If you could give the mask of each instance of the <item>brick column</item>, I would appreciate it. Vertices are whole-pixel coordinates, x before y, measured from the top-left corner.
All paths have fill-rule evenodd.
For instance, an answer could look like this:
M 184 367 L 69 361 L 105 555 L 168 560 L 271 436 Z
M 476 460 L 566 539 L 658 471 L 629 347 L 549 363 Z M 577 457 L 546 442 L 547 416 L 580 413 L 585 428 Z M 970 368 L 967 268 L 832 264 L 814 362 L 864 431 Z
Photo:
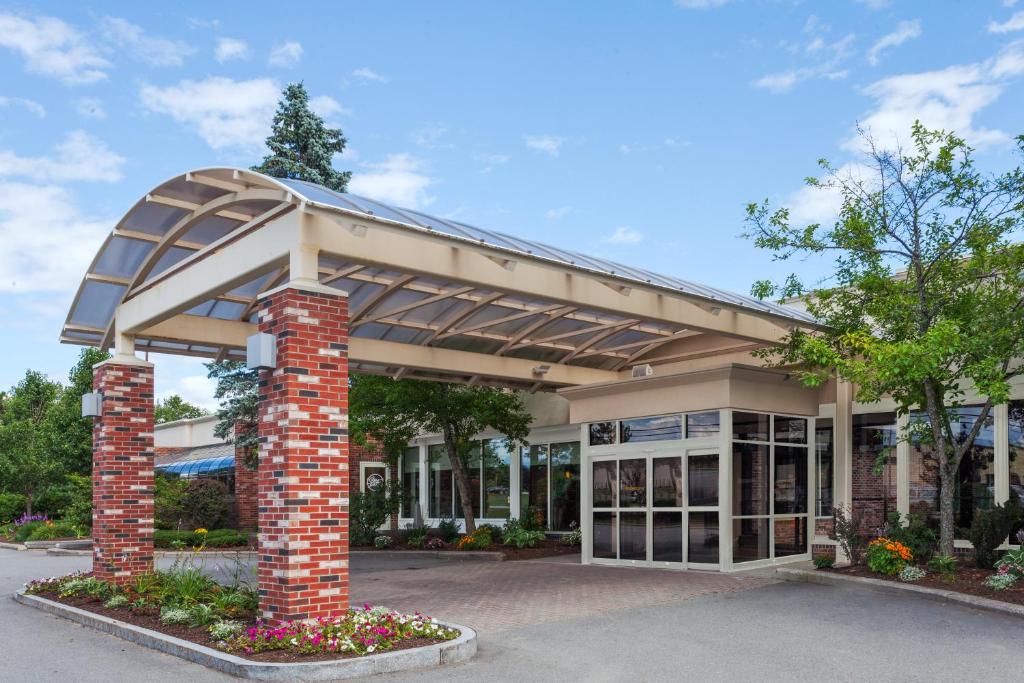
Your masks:
M 128 581 L 135 575 L 153 570 L 154 489 L 154 401 L 152 364 L 146 362 L 118 363 L 115 359 L 95 365 L 93 388 L 102 394 L 102 415 L 95 419 L 93 433 L 93 572 L 99 578 L 120 582 Z
M 248 467 L 245 463 L 248 452 L 248 448 L 235 447 L 235 500 L 237 524 L 240 529 L 256 529 L 258 521 L 258 494 L 257 471 Z M 240 429 L 236 426 L 236 439 Z
M 339 293 L 303 289 L 293 284 L 262 296 L 259 303 L 259 331 L 277 336 L 276 370 L 261 372 L 259 414 L 260 464 L 258 471 L 259 493 L 259 546 L 258 577 L 261 615 L 270 621 L 307 620 L 334 614 L 348 609 L 348 444 L 347 299 Z

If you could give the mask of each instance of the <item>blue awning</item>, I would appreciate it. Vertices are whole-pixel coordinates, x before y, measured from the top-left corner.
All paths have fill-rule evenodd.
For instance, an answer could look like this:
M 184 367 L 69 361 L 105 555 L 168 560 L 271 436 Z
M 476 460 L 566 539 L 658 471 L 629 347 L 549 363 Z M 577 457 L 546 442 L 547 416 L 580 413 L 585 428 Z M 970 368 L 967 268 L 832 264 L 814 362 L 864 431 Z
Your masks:
M 234 469 L 235 461 L 234 455 L 223 456 L 210 458 L 181 461 L 155 467 L 156 470 L 164 473 L 175 474 L 184 477 L 191 477 Z

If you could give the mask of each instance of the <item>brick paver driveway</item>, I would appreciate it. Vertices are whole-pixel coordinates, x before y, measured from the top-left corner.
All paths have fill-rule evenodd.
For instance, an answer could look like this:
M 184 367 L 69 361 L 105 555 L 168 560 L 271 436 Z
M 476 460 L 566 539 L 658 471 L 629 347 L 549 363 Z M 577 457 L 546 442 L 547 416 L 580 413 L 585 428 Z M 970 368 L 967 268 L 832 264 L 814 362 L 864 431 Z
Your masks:
M 415 563 L 389 553 L 387 560 L 357 556 L 353 558 L 351 579 L 353 604 L 370 603 L 404 611 L 418 610 L 441 619 L 468 625 L 483 633 L 625 609 L 677 602 L 708 594 L 736 592 L 773 583 L 770 579 L 705 572 L 640 569 L 577 564 L 579 559 L 562 558 L 543 560 L 501 562 L 456 560 Z

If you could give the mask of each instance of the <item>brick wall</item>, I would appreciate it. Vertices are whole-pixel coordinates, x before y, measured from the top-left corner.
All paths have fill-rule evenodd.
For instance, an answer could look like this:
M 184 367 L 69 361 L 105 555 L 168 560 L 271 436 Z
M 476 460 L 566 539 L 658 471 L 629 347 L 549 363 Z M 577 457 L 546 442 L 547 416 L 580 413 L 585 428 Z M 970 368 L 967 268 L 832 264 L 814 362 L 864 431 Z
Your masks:
M 102 394 L 102 415 L 93 422 L 93 573 L 104 580 L 125 582 L 135 575 L 153 570 L 154 490 L 154 401 L 152 365 L 148 363 L 122 364 L 107 361 L 94 368 L 93 388 Z
M 258 580 L 262 616 L 272 622 L 313 619 L 342 612 L 348 608 L 348 508 L 349 478 L 348 447 L 347 301 L 346 297 L 288 287 L 260 298 L 258 315 L 260 331 L 277 337 L 277 369 L 260 372 L 259 437 L 260 441 L 259 494 L 259 539 Z
M 853 506 L 855 511 L 863 514 L 862 533 L 873 534 L 885 523 L 886 514 L 897 511 L 896 492 L 896 478 L 895 457 L 891 457 L 879 475 L 872 471 L 877 457 L 875 452 L 869 449 L 854 449 L 852 468 L 852 484 Z
M 256 469 L 251 469 L 245 464 L 249 449 L 236 446 L 234 451 L 235 497 L 236 523 L 239 529 L 256 529 L 258 522 L 258 511 L 259 503 L 257 473 Z M 235 425 L 235 437 L 237 438 L 242 430 L 242 423 Z
M 355 443 L 349 443 L 349 490 L 354 493 L 363 490 L 361 473 L 362 469 L 361 464 L 366 462 L 379 463 L 386 463 L 387 459 L 381 447 L 377 444 L 370 442 L 365 447 Z M 398 516 L 394 514 L 389 521 L 391 531 L 398 531 Z M 389 469 L 389 479 L 394 479 L 398 476 L 393 465 Z

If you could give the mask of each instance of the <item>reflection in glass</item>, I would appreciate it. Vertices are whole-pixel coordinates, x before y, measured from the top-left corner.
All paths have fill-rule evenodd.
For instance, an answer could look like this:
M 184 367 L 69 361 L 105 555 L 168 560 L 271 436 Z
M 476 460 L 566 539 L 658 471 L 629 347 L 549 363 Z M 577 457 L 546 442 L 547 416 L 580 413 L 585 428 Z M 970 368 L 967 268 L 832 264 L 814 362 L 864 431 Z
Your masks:
M 546 523 L 547 507 L 548 473 L 548 445 L 535 445 L 522 449 L 521 457 L 521 486 L 520 503 L 521 517 L 535 518 L 539 513 Z
M 808 420 L 805 418 L 791 417 L 776 415 L 774 418 L 774 440 L 777 442 L 803 444 L 807 444 L 807 426 Z
M 765 414 L 753 413 L 734 411 L 733 416 L 733 439 L 748 441 L 768 441 L 769 437 L 769 416 Z
M 682 439 L 682 419 L 680 415 L 668 415 L 664 416 L 620 420 L 620 443 L 672 440 Z
M 683 545 L 682 512 L 655 511 L 652 515 L 652 560 L 660 562 L 683 562 Z
M 688 548 L 688 562 L 715 564 L 719 563 L 719 512 L 689 512 Z
M 592 485 L 593 489 L 592 498 L 593 508 L 617 507 L 617 478 L 616 461 L 610 461 L 593 461 L 592 466 Z
M 510 508 L 510 471 L 511 455 L 504 438 L 485 440 L 485 446 L 483 464 L 484 477 L 483 484 L 483 517 L 505 519 L 509 518 Z
M 551 471 L 550 493 L 551 497 L 551 516 L 550 529 L 557 531 L 569 531 L 573 523 L 580 524 L 580 442 L 552 443 L 550 447 Z
M 452 516 L 454 495 L 453 480 L 451 466 L 444 445 L 439 444 L 428 446 L 429 464 L 429 514 L 430 518 L 448 517 Z
M 641 458 L 620 459 L 619 468 L 620 494 L 619 501 L 619 507 L 645 507 L 647 487 L 646 478 L 646 458 Z
M 593 512 L 592 554 L 594 558 L 615 559 L 617 555 L 616 550 L 616 530 L 617 512 Z
M 646 512 L 621 512 L 619 533 L 620 549 L 619 559 L 626 560 L 646 560 Z
M 686 416 L 686 434 L 687 438 L 693 438 L 718 435 L 720 431 L 720 416 L 719 411 L 707 411 L 709 412 L 695 413 Z
M 863 472 L 864 479 L 858 499 L 864 502 L 864 514 L 863 527 L 868 528 L 878 528 L 884 524 L 889 513 L 896 510 L 896 458 L 897 428 L 895 412 L 854 415 L 852 424 L 853 472 Z M 876 464 L 883 462 L 881 474 L 876 474 Z
M 768 446 L 742 443 L 733 443 L 733 515 L 769 515 L 770 478 Z
M 1016 498 L 1024 508 L 1024 401 L 1011 401 L 1008 410 L 1009 422 L 1008 426 L 1009 448 L 1009 494 L 1011 498 Z M 1012 530 L 1008 542 L 1014 545 L 1020 544 L 1016 534 L 1024 527 L 1023 525 Z
M 781 557 L 804 554 L 808 552 L 808 521 L 806 517 L 796 517 L 792 518 L 778 518 L 774 520 L 774 543 L 775 557 Z
M 768 518 L 750 519 L 737 519 L 733 519 L 733 561 L 737 563 L 769 558 L 769 522 Z
M 653 477 L 653 506 L 658 507 L 683 507 L 682 463 L 680 456 L 655 458 L 652 459 Z
M 591 423 L 589 426 L 589 442 L 591 446 L 607 445 L 615 443 L 615 423 L 610 421 L 606 422 Z
M 775 446 L 775 467 L 774 514 L 798 514 L 807 512 L 807 449 L 803 447 L 783 446 Z
M 718 459 L 718 453 L 714 454 L 694 455 L 688 456 L 688 483 L 689 503 L 690 507 L 709 506 L 718 506 L 718 488 L 719 484 Z
M 404 495 L 401 504 L 400 516 L 408 518 L 415 517 L 415 510 L 419 500 L 420 465 L 418 447 L 405 448 L 402 458 L 402 469 L 401 484 Z
M 816 433 L 815 444 L 816 470 L 816 515 L 822 517 L 830 517 L 833 513 L 833 488 L 834 474 L 833 470 L 834 454 L 834 437 L 833 422 L 831 418 L 816 419 L 815 428 Z

